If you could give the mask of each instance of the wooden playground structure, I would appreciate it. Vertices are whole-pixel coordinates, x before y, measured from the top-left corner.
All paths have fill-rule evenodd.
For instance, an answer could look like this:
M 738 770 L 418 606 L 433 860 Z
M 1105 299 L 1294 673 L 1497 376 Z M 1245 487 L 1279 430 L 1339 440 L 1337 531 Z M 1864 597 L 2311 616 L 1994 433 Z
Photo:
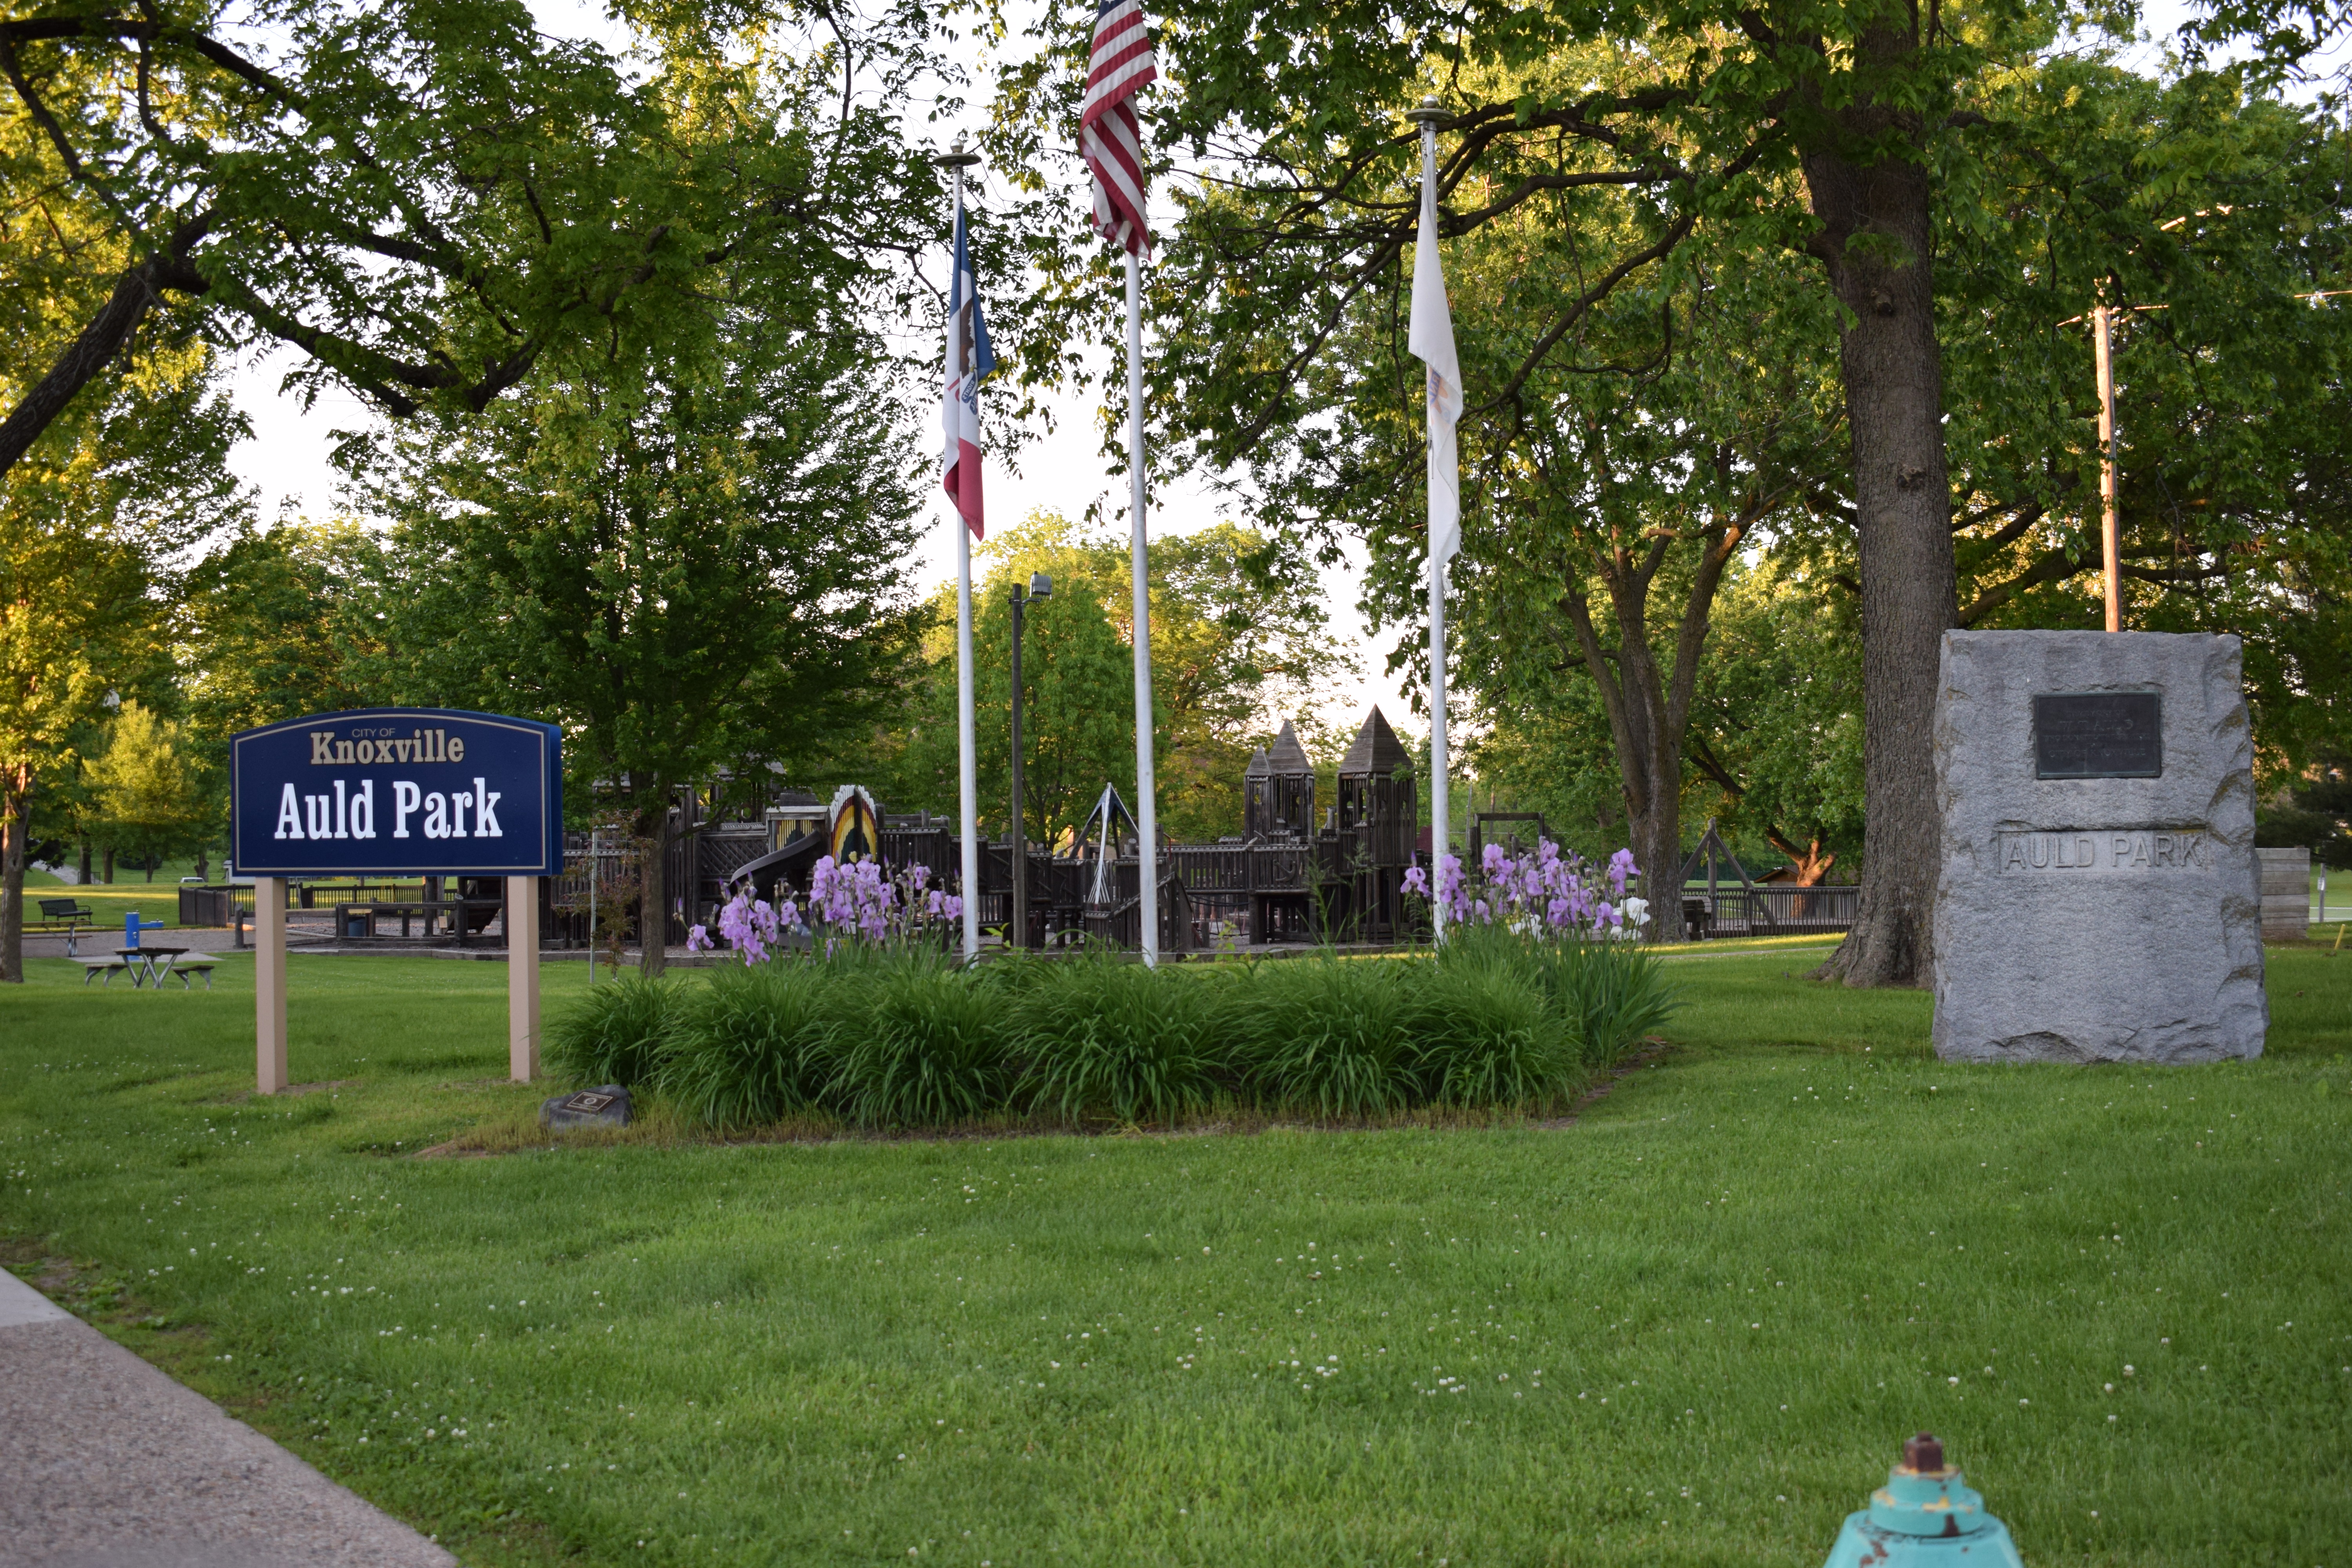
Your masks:
M 1165 842 L 1159 847 L 1160 948 L 1172 952 L 1282 943 L 1395 941 L 1412 933 L 1400 886 L 1417 843 L 1418 801 L 1412 757 L 1376 707 L 1339 765 L 1336 802 L 1321 808 L 1315 770 L 1291 723 L 1286 722 L 1273 746 L 1253 754 L 1244 773 L 1244 831 L 1210 843 Z M 1127 949 L 1140 947 L 1139 856 L 1135 819 L 1114 785 L 1107 784 L 1082 831 L 1063 854 L 1026 844 L 1028 908 L 1013 909 L 1013 842 L 984 840 L 980 847 L 979 920 L 1013 944 L 1045 950 L 1091 940 Z M 872 797 L 846 787 L 829 809 L 806 797 L 767 809 L 759 839 L 747 839 L 740 824 L 705 838 L 695 858 L 695 908 L 705 915 L 740 885 L 772 899 L 780 888 L 804 893 L 818 859 L 834 852 L 844 812 Z M 953 823 L 933 816 L 877 814 L 878 859 L 894 873 L 918 865 L 928 868 L 930 885 L 960 892 L 961 841 Z

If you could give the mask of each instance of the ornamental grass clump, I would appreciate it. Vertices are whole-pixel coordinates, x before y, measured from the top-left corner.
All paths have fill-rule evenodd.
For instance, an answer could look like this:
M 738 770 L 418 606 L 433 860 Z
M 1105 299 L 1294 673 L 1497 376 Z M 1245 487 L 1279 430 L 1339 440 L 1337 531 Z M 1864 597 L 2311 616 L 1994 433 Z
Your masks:
M 1327 1119 L 1378 1118 L 1407 1110 L 1424 1098 L 1415 1032 L 1413 982 L 1427 967 L 1423 963 L 1343 959 L 1327 952 L 1306 958 L 1254 965 L 1223 989 L 1216 1011 L 1232 1064 L 1247 1092 L 1267 1109 L 1305 1112 Z
M 1000 1114 L 1011 1105 L 1014 1077 L 1003 998 L 983 976 L 955 967 L 940 953 L 910 949 L 875 955 L 833 981 L 831 992 L 832 1071 L 824 1090 L 824 1101 L 855 1124 L 870 1129 L 940 1127 Z
M 1014 1095 L 1025 1110 L 1069 1122 L 1105 1117 L 1123 1124 L 1170 1123 L 1206 1107 L 1216 1093 L 1216 1055 L 1211 1047 L 1216 1026 L 1205 980 L 1177 973 L 1161 973 L 1096 952 L 1059 963 L 1003 963 L 1013 1036 L 1024 1061 Z
M 683 987 L 674 980 L 628 975 L 597 986 L 555 1020 L 547 1038 L 549 1065 L 575 1082 L 635 1088 L 653 1082 L 673 1047 L 672 1032 L 686 996 Z
M 1668 985 L 1655 956 L 1633 943 L 1529 942 L 1525 962 L 1564 1024 L 1583 1063 L 1601 1068 L 1621 1061 L 1644 1038 L 1657 1031 L 1683 1004 Z
M 841 983 L 834 966 L 800 961 L 715 970 L 678 1011 L 670 1052 L 659 1076 L 659 1087 L 683 1113 L 709 1126 L 727 1131 L 768 1125 L 816 1104 L 832 1069 L 832 1016 Z
M 1585 1072 L 1574 1037 L 1521 953 L 1502 951 L 1482 957 L 1449 950 L 1441 960 L 1417 962 L 1412 978 L 1411 1026 L 1419 1058 L 1419 1085 L 1429 1102 L 1458 1109 L 1532 1109 L 1564 1100 L 1580 1086 Z

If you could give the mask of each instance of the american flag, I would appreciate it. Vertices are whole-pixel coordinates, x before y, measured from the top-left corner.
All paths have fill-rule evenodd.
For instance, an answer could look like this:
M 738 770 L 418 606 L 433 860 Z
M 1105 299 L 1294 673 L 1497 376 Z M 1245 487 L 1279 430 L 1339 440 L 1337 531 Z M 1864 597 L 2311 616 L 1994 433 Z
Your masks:
M 978 384 L 995 370 L 995 362 L 976 294 L 976 285 L 968 250 L 963 209 L 959 202 L 955 216 L 953 273 L 948 306 L 946 364 L 942 407 L 944 450 L 943 486 L 974 538 L 984 538 L 980 426 L 977 400 Z
M 1147 180 L 1134 96 L 1157 76 L 1156 62 L 1139 0 L 1101 0 L 1093 40 L 1088 78 L 1081 112 L 1081 149 L 1093 178 L 1093 223 L 1098 234 L 1138 254 L 1150 249 L 1144 214 Z

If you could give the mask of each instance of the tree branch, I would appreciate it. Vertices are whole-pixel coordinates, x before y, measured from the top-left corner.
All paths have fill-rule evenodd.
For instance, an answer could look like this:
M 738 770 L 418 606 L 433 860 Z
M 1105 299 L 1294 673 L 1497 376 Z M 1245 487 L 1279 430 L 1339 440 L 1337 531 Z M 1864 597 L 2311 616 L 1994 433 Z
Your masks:
M 188 266 L 185 256 L 208 232 L 211 221 L 208 212 L 177 226 L 165 254 L 152 257 L 123 271 L 106 302 L 38 383 L 35 384 L 0 423 L 0 474 L 7 473 L 89 382 L 124 347 L 151 307 L 158 301 L 159 289 L 203 294 L 207 281 Z
M 2048 551 L 2023 573 L 2010 581 L 1985 590 L 1959 615 L 1957 624 L 1964 629 L 2013 600 L 2018 595 L 2032 587 L 2071 577 L 2091 568 L 2096 563 L 2091 555 L 2077 556 L 2062 550 Z
M 2016 517 L 1993 533 L 1979 541 L 1970 542 L 1987 549 L 1996 548 L 2012 542 L 2029 531 L 2046 515 L 2044 508 L 2039 503 L 2029 503 Z M 1984 514 L 1980 514 L 1969 521 L 1981 521 Z

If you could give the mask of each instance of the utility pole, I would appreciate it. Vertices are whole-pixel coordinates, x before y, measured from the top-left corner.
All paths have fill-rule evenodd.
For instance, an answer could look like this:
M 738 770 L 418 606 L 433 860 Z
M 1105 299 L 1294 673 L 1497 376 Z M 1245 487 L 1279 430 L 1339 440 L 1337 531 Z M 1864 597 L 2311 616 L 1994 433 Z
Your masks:
M 1053 588 L 1049 575 L 1034 573 L 1025 592 L 1018 583 L 1013 587 L 1010 603 L 1012 631 L 1011 667 L 1011 824 L 1008 838 L 1011 854 L 1011 906 L 1006 940 L 1008 947 L 1024 948 L 1029 945 L 1028 852 L 1025 829 L 1023 717 L 1024 689 L 1022 666 L 1024 611 L 1030 601 L 1050 599 Z
M 2102 457 L 2101 482 L 2104 582 L 2106 632 L 2120 632 L 2121 573 L 2117 510 L 2117 480 L 2112 342 L 2113 309 L 2101 303 L 2091 310 L 2099 403 L 2099 435 Z

